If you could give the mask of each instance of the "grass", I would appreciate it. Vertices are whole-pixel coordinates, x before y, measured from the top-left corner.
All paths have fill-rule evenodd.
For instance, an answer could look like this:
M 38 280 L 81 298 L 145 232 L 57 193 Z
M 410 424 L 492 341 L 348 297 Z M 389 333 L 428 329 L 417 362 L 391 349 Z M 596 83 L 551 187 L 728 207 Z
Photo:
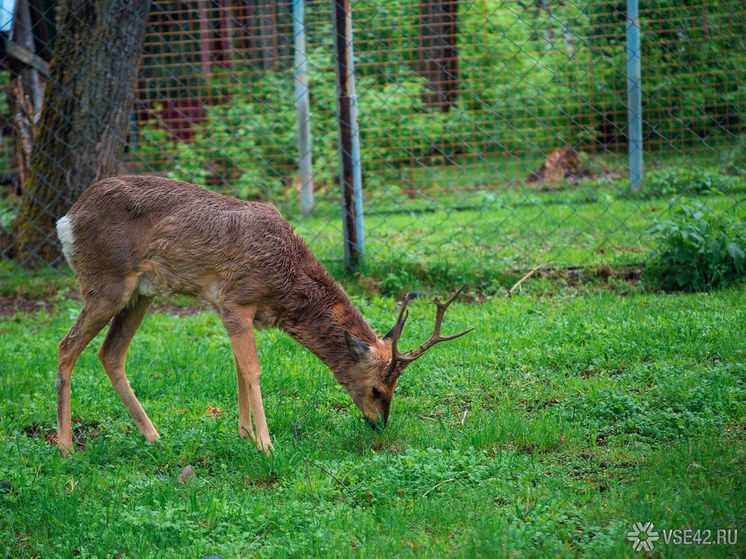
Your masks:
M 657 194 L 645 183 L 642 195 L 632 194 L 625 179 L 597 179 L 546 185 L 528 185 L 525 178 L 542 163 L 539 159 L 510 157 L 468 162 L 452 166 L 412 169 L 409 181 L 421 189 L 415 192 L 398 183 L 385 183 L 385 178 L 370 176 L 366 187 L 364 213 L 366 258 L 361 273 L 384 294 L 397 294 L 406 289 L 469 283 L 491 294 L 515 279 L 515 271 L 524 271 L 538 265 L 550 267 L 626 267 L 643 263 L 652 241 L 650 230 L 657 220 L 668 219 L 677 203 L 703 202 L 713 213 L 740 220 L 746 219 L 746 180 L 741 161 L 733 156 L 733 149 L 721 151 L 695 151 L 685 155 L 671 150 L 647 153 L 648 182 L 671 188 L 679 171 L 686 168 L 690 179 L 717 175 L 710 192 L 680 191 Z M 336 192 L 320 198 L 313 216 L 302 220 L 293 207 L 284 210 L 319 258 L 330 264 L 339 277 L 342 241 L 341 215 Z M 607 151 L 587 162 L 588 168 L 595 176 L 625 176 L 626 156 Z
M 650 230 L 657 221 L 670 217 L 676 202 L 702 201 L 713 213 L 737 219 L 746 219 L 745 182 L 735 191 L 713 193 L 704 197 L 681 195 L 664 198 L 634 198 L 621 191 L 619 183 L 608 182 L 585 184 L 547 191 L 522 187 L 451 193 L 438 198 L 443 207 L 434 212 L 430 201 L 421 199 L 398 205 L 398 210 L 389 212 L 395 199 L 371 204 L 365 216 L 367 257 L 362 273 L 375 280 L 384 294 L 396 294 L 408 287 L 446 286 L 466 282 L 493 293 L 497 284 L 505 284 L 505 273 L 514 270 L 527 270 L 537 265 L 554 267 L 583 266 L 592 268 L 601 266 L 622 267 L 643 263 L 652 241 Z M 336 213 L 297 222 L 296 229 L 322 260 L 329 261 L 338 256 L 342 238 Z
M 174 557 L 395 556 L 399 557 L 486 556 L 635 556 L 625 536 L 634 521 L 652 521 L 657 529 L 739 529 L 737 545 L 677 546 L 659 541 L 655 549 L 667 556 L 743 556 L 746 458 L 746 321 L 743 286 L 708 294 L 658 294 L 569 288 L 530 280 L 521 294 L 453 305 L 443 332 L 476 327 L 470 336 L 439 347 L 405 371 L 393 402 L 389 427 L 378 433 L 370 429 L 326 368 L 307 351 L 277 330 L 258 333 L 264 399 L 276 452 L 267 458 L 238 436 L 235 376 L 227 339 L 213 314 L 182 316 L 149 314 L 128 355 L 129 380 L 164 439 L 160 447 L 147 444 L 137 431 L 95 357 L 100 336 L 82 356 L 73 375 L 72 406 L 80 450 L 67 460 L 44 437 L 55 428 L 55 347 L 73 321 L 81 303 L 59 297 L 54 307 L 0 319 L 0 477 L 11 482 L 13 491 L 0 492 L 0 557 Z M 353 297 L 378 332 L 387 331 L 396 316 L 392 299 L 380 296 Z M 428 335 L 433 312 L 422 299 L 415 301 L 401 346 L 412 347 Z M 176 478 L 188 463 L 197 473 L 181 485 Z

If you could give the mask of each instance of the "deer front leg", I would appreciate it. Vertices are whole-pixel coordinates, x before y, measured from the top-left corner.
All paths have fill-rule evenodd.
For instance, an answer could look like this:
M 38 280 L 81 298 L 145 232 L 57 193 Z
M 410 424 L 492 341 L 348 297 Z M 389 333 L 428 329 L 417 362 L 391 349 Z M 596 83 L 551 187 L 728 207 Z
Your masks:
M 254 335 L 253 324 L 254 309 L 244 307 L 229 313 L 224 312 L 222 318 L 227 330 L 231 344 L 237 372 L 237 376 L 239 407 L 239 430 L 242 436 L 248 435 L 256 441 L 258 448 L 268 454 L 270 449 L 274 448 L 271 441 L 264 412 L 259 382 L 261 373 Z M 254 434 L 251 423 L 251 415 L 256 429 L 256 436 Z
M 256 438 L 253 427 L 251 417 L 251 409 L 249 397 L 248 387 L 245 382 L 234 351 L 234 360 L 237 376 L 237 387 L 239 407 L 239 432 L 242 437 L 256 442 Z

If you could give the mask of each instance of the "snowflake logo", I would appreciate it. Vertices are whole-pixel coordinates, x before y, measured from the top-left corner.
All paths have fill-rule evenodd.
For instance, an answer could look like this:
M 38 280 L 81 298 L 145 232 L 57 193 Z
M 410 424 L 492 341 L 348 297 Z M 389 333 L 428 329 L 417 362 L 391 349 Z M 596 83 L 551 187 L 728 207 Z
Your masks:
M 654 547 L 654 543 L 660 539 L 658 533 L 654 528 L 652 522 L 643 523 L 641 522 L 636 522 L 626 536 L 627 541 L 631 542 L 634 551 L 646 551 L 651 552 Z

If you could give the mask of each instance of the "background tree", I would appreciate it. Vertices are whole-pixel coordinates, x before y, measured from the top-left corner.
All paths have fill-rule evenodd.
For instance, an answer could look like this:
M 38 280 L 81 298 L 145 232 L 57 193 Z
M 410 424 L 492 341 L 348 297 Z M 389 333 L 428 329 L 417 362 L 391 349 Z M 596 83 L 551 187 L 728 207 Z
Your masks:
M 454 103 L 458 95 L 459 88 L 458 50 L 457 41 L 458 0 L 420 0 L 419 5 L 420 22 L 418 71 L 427 81 L 423 99 L 426 105 L 439 108 L 443 112 L 447 112 Z
M 137 75 L 151 0 L 63 0 L 50 68 L 50 77 L 33 147 L 27 184 L 13 228 L 16 260 L 25 263 L 51 262 L 60 256 L 54 231 L 56 219 L 63 215 L 86 188 L 97 180 L 116 174 L 126 144 L 128 125 L 134 99 L 133 90 Z

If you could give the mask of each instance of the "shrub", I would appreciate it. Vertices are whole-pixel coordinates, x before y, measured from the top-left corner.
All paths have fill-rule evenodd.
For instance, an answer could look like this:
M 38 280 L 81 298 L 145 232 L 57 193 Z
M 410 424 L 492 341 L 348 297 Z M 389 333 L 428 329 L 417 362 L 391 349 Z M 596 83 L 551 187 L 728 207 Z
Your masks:
M 702 205 L 687 206 L 681 205 L 674 210 L 672 219 L 661 221 L 649 232 L 657 235 L 653 243 L 648 270 L 651 279 L 662 288 L 690 291 L 700 291 L 725 286 L 744 276 L 744 262 L 746 254 L 746 229 L 743 217 L 738 223 L 723 216 L 715 215 Z
M 216 77 L 209 85 L 216 97 L 230 99 L 230 103 L 207 105 L 205 122 L 193 126 L 194 137 L 188 142 L 177 142 L 165 131 L 166 125 L 156 119 L 143 124 L 133 151 L 135 158 L 143 162 L 165 161 L 164 170 L 170 177 L 206 185 L 224 184 L 231 186 L 239 197 L 247 199 L 268 199 L 277 205 L 294 204 L 295 196 L 291 186 L 296 172 L 297 145 L 293 88 L 287 87 L 289 77 L 281 73 L 237 72 L 242 81 L 222 85 Z M 399 176 L 398 166 L 410 165 L 426 156 L 429 164 L 442 164 L 449 147 L 456 143 L 454 136 L 463 125 L 464 113 L 457 107 L 448 113 L 433 113 L 424 108 L 420 96 L 424 81 L 408 69 L 395 84 L 379 88 L 366 96 L 372 78 L 359 78 L 358 84 L 365 102 L 360 105 L 359 118 L 361 125 L 362 163 L 368 180 L 366 187 L 388 185 L 386 180 Z M 330 189 L 332 198 L 338 196 L 337 131 L 334 76 L 330 61 L 326 68 L 310 73 L 314 182 Z M 393 131 L 401 127 L 401 115 L 407 115 L 406 132 L 413 134 L 412 138 L 400 137 Z
M 665 197 L 678 194 L 695 195 L 701 195 L 713 192 L 730 192 L 737 188 L 742 181 L 740 177 L 726 174 L 714 167 L 697 168 L 685 167 L 654 169 L 645 175 L 641 192 L 642 196 L 647 197 L 658 196 Z
M 0 230 L 9 229 L 17 214 L 17 206 L 7 199 L 3 197 L 0 197 Z

